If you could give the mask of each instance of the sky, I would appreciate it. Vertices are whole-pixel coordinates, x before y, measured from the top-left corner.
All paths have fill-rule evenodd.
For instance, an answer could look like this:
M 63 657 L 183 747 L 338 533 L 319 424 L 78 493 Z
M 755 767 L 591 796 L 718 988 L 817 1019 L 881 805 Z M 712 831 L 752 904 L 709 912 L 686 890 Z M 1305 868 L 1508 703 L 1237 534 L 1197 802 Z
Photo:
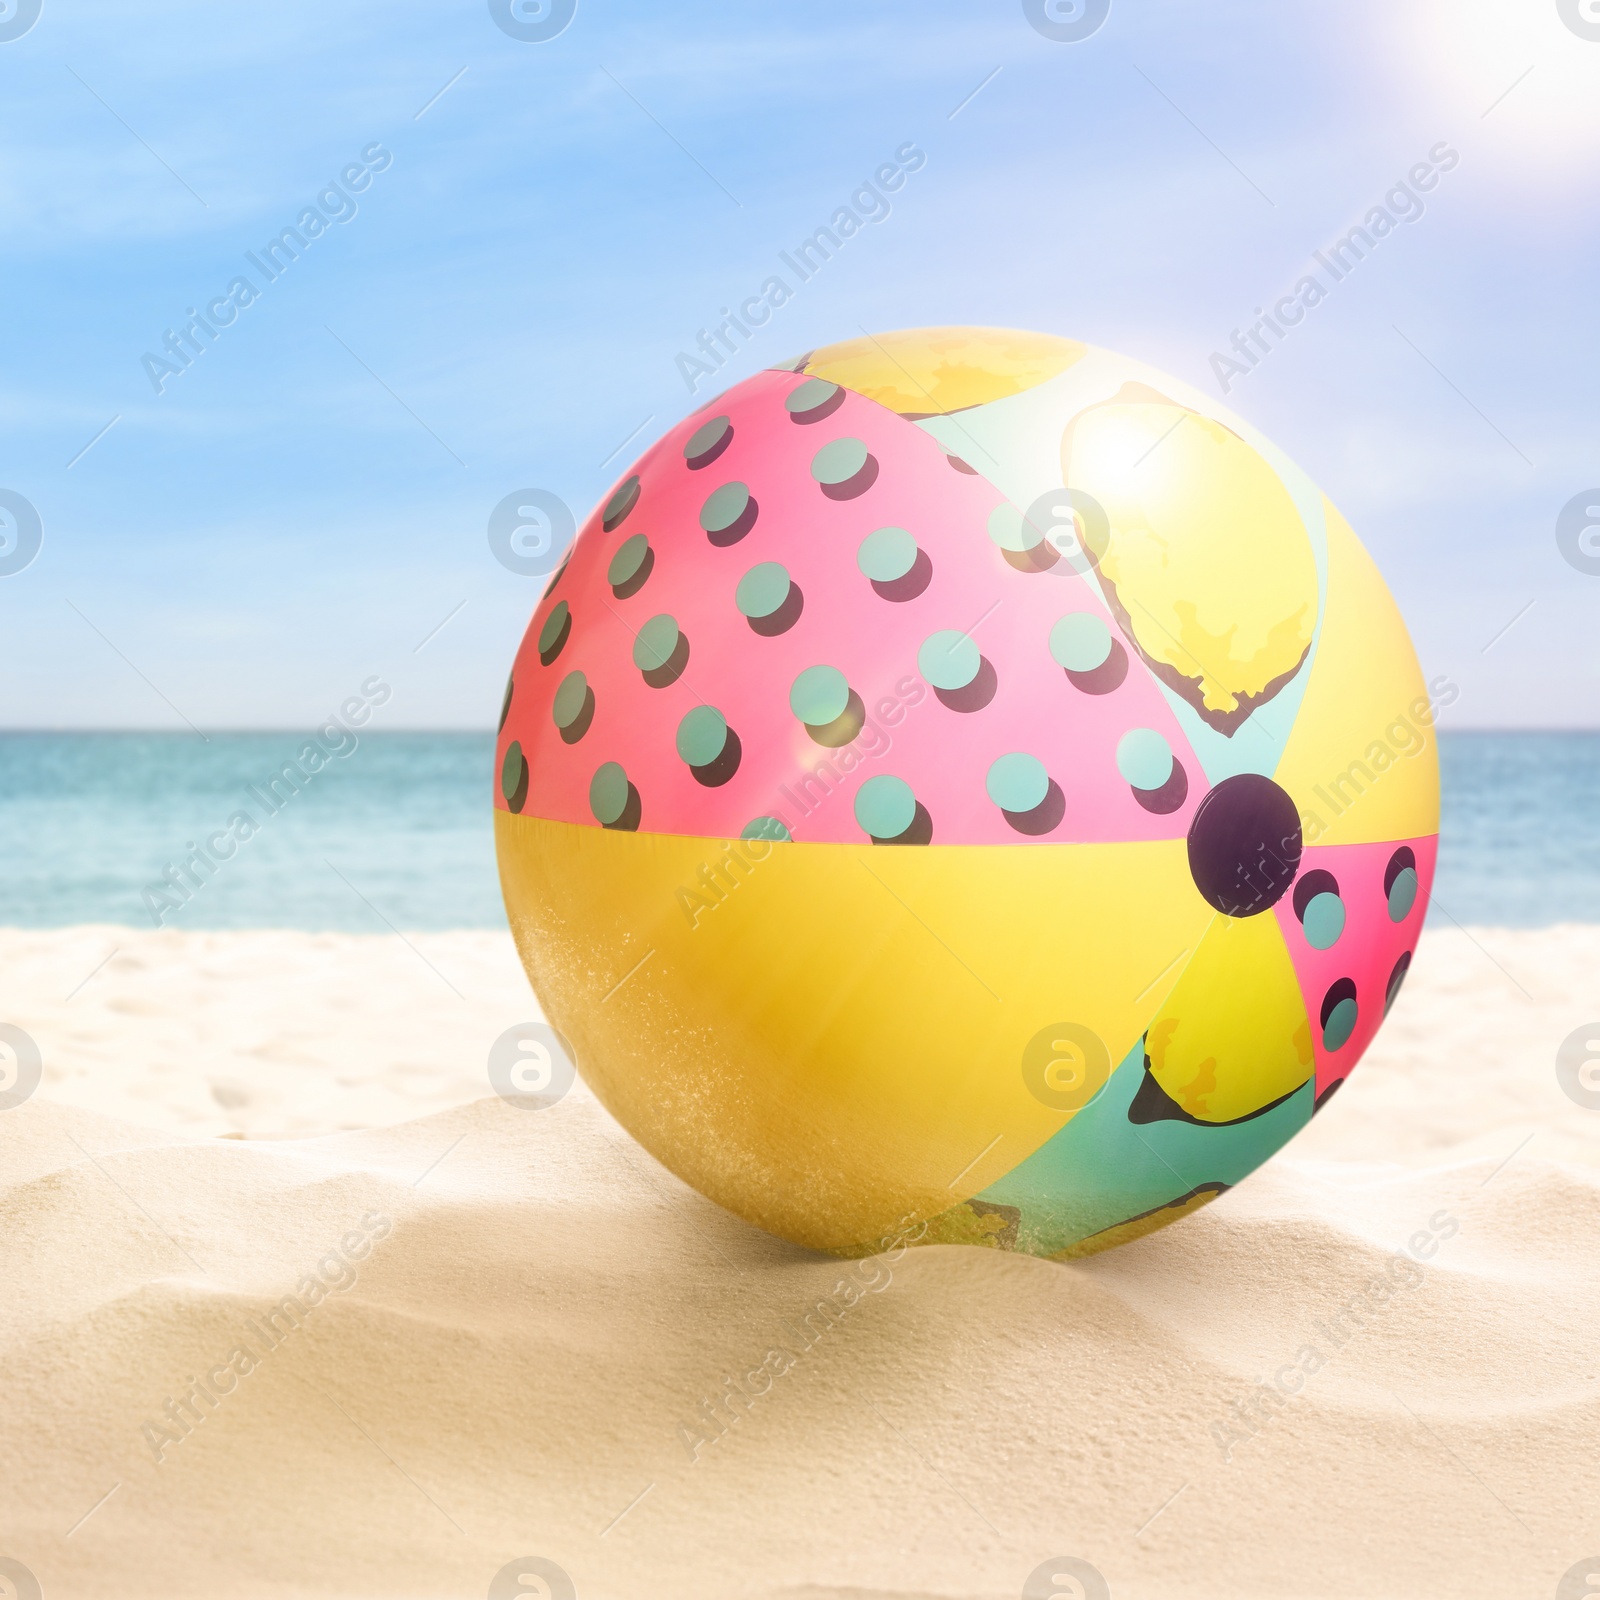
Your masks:
M 0 322 L 0 675 L 5 727 L 294 728 L 315 725 L 374 673 L 394 685 L 387 727 L 492 728 L 507 669 L 544 581 L 499 561 L 489 539 L 494 508 L 537 488 L 580 521 L 659 432 L 750 371 L 862 331 L 954 322 L 1040 329 L 1123 351 L 1223 398 L 1293 455 L 1341 508 L 1377 560 L 1406 614 L 1426 673 L 1459 686 L 1446 725 L 1568 727 L 1599 723 L 1600 542 L 1584 529 L 1599 498 L 1600 6 L 1592 0 L 1353 0 L 1337 7 L 1084 0 L 882 3 L 660 5 L 579 0 L 571 18 L 526 0 L 216 6 L 0 0 L 0 250 L 7 315 Z M 678 358 L 908 142 L 927 157 L 885 209 L 694 392 Z M 1250 371 L 1223 369 L 1230 338 L 1380 203 L 1405 219 Z M 250 259 L 322 195 L 329 222 L 271 281 Z M 225 326 L 176 359 L 161 340 L 207 306 Z M 1440 145 L 1458 157 L 1425 194 L 1393 189 Z M 255 284 L 250 305 L 227 302 L 241 273 Z

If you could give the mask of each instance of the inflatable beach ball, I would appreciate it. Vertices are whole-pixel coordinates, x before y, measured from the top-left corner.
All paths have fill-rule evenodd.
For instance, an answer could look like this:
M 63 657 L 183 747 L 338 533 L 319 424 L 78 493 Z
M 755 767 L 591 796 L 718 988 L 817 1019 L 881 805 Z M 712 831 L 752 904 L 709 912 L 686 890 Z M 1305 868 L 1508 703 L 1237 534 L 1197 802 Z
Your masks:
M 753 376 L 702 407 L 648 448 L 589 518 L 534 614 L 506 688 L 495 770 L 496 840 L 509 921 L 538 999 L 601 1101 L 663 1163 L 714 1201 L 788 1240 L 850 1256 L 888 1241 L 960 1242 L 1074 1258 L 1153 1231 L 1234 1185 L 1302 1127 L 1364 1052 L 1406 977 L 1434 870 L 1439 801 L 1432 707 L 1401 618 L 1373 563 L 1338 512 L 1275 446 L 1203 394 L 1127 358 L 1050 335 L 942 327 L 850 340 Z

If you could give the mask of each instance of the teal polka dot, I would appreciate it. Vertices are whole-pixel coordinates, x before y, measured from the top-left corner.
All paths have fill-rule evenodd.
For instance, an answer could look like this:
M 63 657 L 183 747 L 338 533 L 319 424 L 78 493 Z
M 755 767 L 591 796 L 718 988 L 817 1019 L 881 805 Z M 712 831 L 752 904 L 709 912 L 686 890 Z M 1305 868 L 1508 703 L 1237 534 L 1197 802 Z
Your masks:
M 526 770 L 526 763 L 519 741 L 513 741 L 508 745 L 502 765 L 501 778 L 501 792 L 508 803 L 513 801 L 517 791 L 523 781 Z
M 736 589 L 735 602 L 738 609 L 746 618 L 761 619 L 770 616 L 780 609 L 789 596 L 791 581 L 788 571 L 782 564 L 775 562 L 763 562 L 753 567 L 743 575 Z
M 669 614 L 660 614 L 649 619 L 640 629 L 633 646 L 633 661 L 642 672 L 656 671 L 665 665 L 671 658 L 678 645 L 680 631 L 675 619 Z
M 623 542 L 614 555 L 608 567 L 607 580 L 614 588 L 627 584 L 638 572 L 650 550 L 648 537 L 643 534 L 636 534 Z
M 1049 791 L 1050 778 L 1043 764 L 1030 754 L 1014 752 L 1001 756 L 990 766 L 986 781 L 987 792 L 992 802 L 1003 810 L 1014 813 L 1029 813 L 1043 803 Z
M 1347 998 L 1340 1001 L 1332 1009 L 1323 1027 L 1323 1041 L 1325 1049 L 1331 1052 L 1342 1048 L 1354 1033 L 1358 1017 L 1358 1006 L 1356 1000 Z
M 1335 944 L 1343 931 L 1346 919 L 1345 908 L 1339 894 L 1323 892 L 1313 896 L 1306 904 L 1303 920 L 1303 929 L 1308 943 L 1317 950 L 1327 950 Z
M 745 512 L 750 502 L 750 493 L 747 485 L 737 480 L 722 485 L 708 496 L 702 507 L 699 518 L 702 529 L 709 534 L 722 533 L 734 525 Z
M 812 727 L 824 727 L 843 715 L 849 703 L 850 687 L 842 672 L 829 665 L 816 665 L 805 670 L 796 677 L 791 688 L 790 702 L 793 713 L 801 722 Z
M 935 688 L 950 691 L 960 690 L 972 683 L 981 669 L 981 655 L 974 641 L 966 634 L 957 630 L 940 630 L 925 640 L 918 653 L 918 668 L 924 679 Z
M 698 428 L 684 444 L 683 453 L 686 460 L 692 463 L 711 452 L 721 443 L 730 430 L 731 424 L 729 416 L 721 415 L 708 421 Z
M 988 536 L 999 548 L 1015 553 L 1023 553 L 1031 550 L 1040 543 L 1040 536 L 1026 524 L 1022 511 L 1008 502 L 1002 502 L 993 509 L 988 518 L 987 525 Z
M 826 380 L 813 377 L 799 385 L 785 397 L 785 406 L 791 415 L 803 416 L 828 404 L 840 390 L 838 385 Z
M 582 671 L 572 671 L 563 679 L 555 694 L 552 711 L 554 722 L 559 729 L 567 729 L 574 723 L 583 711 L 588 696 L 588 686 L 586 676 Z
M 567 601 L 560 601 L 551 611 L 541 629 L 538 641 L 538 647 L 541 654 L 548 653 L 560 637 L 570 614 L 570 610 Z
M 625 479 L 608 500 L 602 512 L 602 523 L 605 530 L 610 531 L 622 522 L 629 514 L 638 500 L 641 490 L 639 475 L 635 474 Z
M 1397 923 L 1404 920 L 1413 908 L 1419 889 L 1417 873 L 1413 868 L 1408 867 L 1401 870 L 1395 877 L 1388 894 L 1388 913 L 1391 921 Z
M 722 755 L 728 737 L 728 726 L 724 717 L 715 707 L 700 705 L 690 710 L 681 720 L 677 731 L 676 744 L 679 757 L 690 767 L 705 767 Z
M 1138 727 L 1126 733 L 1119 742 L 1116 754 L 1117 767 L 1122 776 L 1133 788 L 1147 792 L 1161 789 L 1171 776 L 1174 758 L 1168 741 L 1157 731 Z
M 603 826 L 615 823 L 623 814 L 627 807 L 629 796 L 629 781 L 623 767 L 615 762 L 606 762 L 597 769 L 591 781 L 589 799 L 592 814 Z
M 745 840 L 762 839 L 783 842 L 790 841 L 792 837 L 788 829 L 779 819 L 769 816 L 761 816 L 753 819 L 745 825 L 740 837 Z
M 815 481 L 822 485 L 833 486 L 849 482 L 865 467 L 869 453 L 864 442 L 857 438 L 845 437 L 831 441 L 816 452 L 811 465 L 811 473 Z
M 907 575 L 915 564 L 918 556 L 918 546 L 913 536 L 902 527 L 882 527 L 869 534 L 860 544 L 857 557 L 858 567 L 867 578 L 875 582 L 892 583 Z
M 857 822 L 867 834 L 876 839 L 893 839 L 906 832 L 915 819 L 917 802 L 911 787 L 902 779 L 889 775 L 880 775 L 867 779 L 856 793 L 854 811 Z
M 1075 672 L 1090 672 L 1103 665 L 1110 654 L 1113 642 L 1109 628 L 1104 620 L 1090 612 L 1080 612 L 1067 615 L 1055 623 L 1049 635 L 1049 647 L 1052 658 L 1063 669 Z

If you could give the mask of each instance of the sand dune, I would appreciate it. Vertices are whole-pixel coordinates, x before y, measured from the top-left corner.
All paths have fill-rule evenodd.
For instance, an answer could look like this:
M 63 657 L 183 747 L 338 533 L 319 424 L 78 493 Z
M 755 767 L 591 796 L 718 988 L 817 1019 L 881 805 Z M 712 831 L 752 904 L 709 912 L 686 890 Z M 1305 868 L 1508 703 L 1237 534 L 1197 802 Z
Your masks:
M 1154 1237 L 1074 1266 L 947 1246 L 841 1265 L 760 1235 L 687 1190 L 628 1140 L 580 1086 L 551 1110 L 526 1112 L 484 1095 L 487 1042 L 532 1011 L 506 941 L 489 934 L 410 935 L 412 943 L 285 934 L 139 935 L 112 929 L 0 935 L 7 1013 L 40 1040 L 46 1080 L 32 1100 L 0 1115 L 2 1262 L 0 1576 L 21 1561 L 47 1596 L 380 1596 L 1013 1597 L 1080 1592 L 1037 1575 L 1087 1561 L 1118 1596 L 1552 1596 L 1566 1571 L 1599 1548 L 1600 1118 L 1562 1096 L 1551 1063 L 1557 1042 L 1600 1012 L 1600 929 L 1435 934 L 1371 1059 L 1290 1151 L 1208 1209 Z M 68 1003 L 63 996 L 120 939 L 124 949 Z
M 488 1094 L 488 1046 L 505 1028 L 538 1014 L 508 934 L 481 931 L 375 936 L 270 931 L 194 933 L 102 926 L 39 931 L 0 930 L 0 1009 L 39 1042 L 45 1065 L 44 1091 L 50 1099 L 193 1135 L 305 1136 L 396 1122 Z

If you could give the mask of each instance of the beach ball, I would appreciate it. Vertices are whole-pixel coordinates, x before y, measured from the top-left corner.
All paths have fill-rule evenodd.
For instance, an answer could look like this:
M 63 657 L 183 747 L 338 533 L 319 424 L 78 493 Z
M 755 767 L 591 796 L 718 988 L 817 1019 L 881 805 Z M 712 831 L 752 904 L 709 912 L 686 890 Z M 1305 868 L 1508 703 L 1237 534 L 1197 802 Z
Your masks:
M 1071 1259 L 1141 1236 L 1210 1202 L 1284 1144 L 1339 1088 L 1399 994 L 1424 919 L 1438 833 L 1435 703 L 1381 575 L 1339 512 L 1275 445 L 1208 396 L 1128 358 L 1054 335 L 938 327 L 847 340 L 750 376 L 681 420 L 630 466 L 588 519 L 536 608 L 505 689 L 495 767 L 495 839 L 509 924 L 540 1004 L 603 1105 L 661 1162 L 713 1201 L 789 1241 L 850 1257 L 902 1242 L 960 1242 Z

